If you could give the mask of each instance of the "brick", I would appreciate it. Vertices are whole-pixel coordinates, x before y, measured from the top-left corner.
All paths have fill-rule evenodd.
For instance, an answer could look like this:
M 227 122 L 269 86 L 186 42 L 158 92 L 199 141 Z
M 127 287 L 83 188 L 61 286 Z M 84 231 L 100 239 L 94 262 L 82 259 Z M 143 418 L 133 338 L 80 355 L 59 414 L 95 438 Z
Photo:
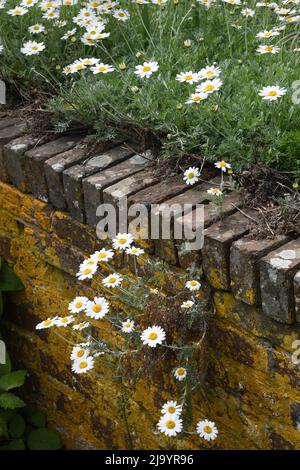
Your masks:
M 295 301 L 293 289 L 293 279 L 300 266 L 300 238 L 286 244 L 275 250 L 270 253 L 260 261 L 260 270 L 262 307 L 265 314 L 277 321 L 290 324 L 295 321 Z
M 269 240 L 252 240 L 246 237 L 234 242 L 231 247 L 230 254 L 230 267 L 231 289 L 235 297 L 250 305 L 254 305 L 260 303 L 260 288 L 259 265 L 259 260 L 269 252 L 288 242 L 289 238 L 285 236 L 277 236 L 273 239 Z
M 187 268 L 192 263 L 199 263 L 201 258 L 199 250 L 192 250 L 188 240 L 176 240 L 176 244 L 178 255 L 178 259 L 180 266 Z M 239 195 L 234 193 L 225 196 L 221 209 L 220 216 L 228 216 L 236 211 L 235 206 L 241 205 L 241 199 Z M 193 211 L 182 216 L 180 215 L 175 217 L 174 222 L 175 225 L 179 224 L 181 227 L 185 227 L 189 234 L 196 231 L 196 217 Z M 211 225 L 216 218 L 216 216 L 212 210 L 213 205 L 211 203 L 207 204 L 204 204 L 204 216 L 199 218 L 200 223 L 200 227 L 197 227 L 198 231 L 202 231 L 204 223 L 204 227 Z M 205 199 L 203 198 L 202 202 L 204 203 Z M 204 218 L 204 222 L 202 222 L 202 218 Z M 199 202 L 201 205 L 201 200 Z M 199 187 L 200 190 L 201 185 Z
M 97 208 L 103 201 L 103 191 L 108 187 L 119 182 L 130 175 L 134 175 L 142 170 L 145 166 L 149 165 L 153 157 L 150 151 L 144 154 L 136 155 L 127 160 L 103 171 L 83 179 L 83 188 L 86 219 L 87 225 L 96 226 L 98 219 L 96 215 Z M 142 178 L 142 173 L 140 177 Z
M 26 181 L 30 191 L 36 198 L 46 202 L 48 201 L 48 194 L 46 180 L 44 172 L 44 165 L 45 161 L 56 155 L 71 149 L 82 140 L 81 136 L 64 136 L 33 149 L 25 153 L 25 163 Z
M 26 128 L 25 124 L 17 120 L 17 123 L 13 125 L 5 126 L 2 128 L 0 128 L 0 181 L 7 182 L 9 180 L 7 172 L 5 159 L 3 153 L 3 147 L 9 142 L 14 139 L 21 136 L 24 132 Z
M 21 124 L 21 122 L 19 118 L 14 118 L 9 117 L 5 118 L 1 118 L 0 123 L 0 130 L 1 130 L 7 127 L 12 127 L 10 126 Z
M 65 152 L 61 153 L 51 158 L 45 162 L 44 167 L 44 171 L 46 179 L 48 190 L 48 199 L 51 204 L 58 209 L 62 210 L 66 208 L 66 202 L 64 193 L 63 180 L 63 171 L 64 171 L 72 166 L 80 163 L 87 158 L 86 150 L 83 146 L 79 146 Z
M 76 220 L 83 223 L 85 222 L 84 199 L 82 183 L 83 179 L 110 167 L 130 157 L 134 154 L 134 151 L 125 145 L 116 147 L 101 154 L 90 158 L 85 165 L 76 165 L 68 169 L 63 172 L 63 182 L 66 201 L 68 210 L 71 216 Z
M 295 308 L 296 318 L 297 322 L 300 322 L 300 271 L 298 271 L 295 276 L 294 279 L 294 286 L 295 304 Z
M 186 184 L 181 175 L 180 176 L 176 175 L 177 176 L 172 176 L 152 186 L 150 191 L 148 188 L 141 190 L 128 199 L 128 207 L 132 204 L 139 203 L 143 204 L 148 207 L 152 204 L 159 204 L 175 196 L 177 196 L 189 190 L 188 186 Z M 214 167 L 209 167 L 202 171 L 202 179 L 210 179 L 214 177 L 216 173 Z
M 203 269 L 206 277 L 212 286 L 219 289 L 228 290 L 230 289 L 230 273 L 229 269 L 230 247 L 232 243 L 245 235 L 249 231 L 248 227 L 250 223 L 249 219 L 239 212 L 238 212 L 215 223 L 204 231 L 204 245 L 202 251 Z M 251 210 L 252 211 L 244 211 L 247 215 L 254 218 L 256 216 L 256 212 Z
M 3 151 L 3 155 L 6 165 L 9 182 L 23 192 L 27 192 L 25 172 L 25 153 L 30 149 L 37 143 L 37 139 L 30 135 L 26 135 L 13 140 L 4 146 Z
M 103 191 L 103 200 L 105 203 L 109 203 L 118 208 L 120 200 L 126 197 L 128 198 L 140 190 L 146 188 L 151 193 L 153 185 L 159 181 L 159 177 L 153 169 L 147 169 L 141 173 L 135 174 L 122 180 L 114 185 L 110 186 Z M 130 204 L 129 202 L 128 208 Z

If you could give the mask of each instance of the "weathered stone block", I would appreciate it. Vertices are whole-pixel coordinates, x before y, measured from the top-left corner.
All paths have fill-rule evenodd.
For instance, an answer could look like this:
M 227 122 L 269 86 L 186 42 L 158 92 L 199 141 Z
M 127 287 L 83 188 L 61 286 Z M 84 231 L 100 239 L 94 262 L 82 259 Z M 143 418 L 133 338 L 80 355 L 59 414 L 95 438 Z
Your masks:
M 230 271 L 229 267 L 230 255 L 230 247 L 232 243 L 240 238 L 249 231 L 249 220 L 246 216 L 239 212 L 238 212 L 210 226 L 204 232 L 204 245 L 202 251 L 203 269 L 206 276 L 211 285 L 216 288 L 226 290 L 230 290 Z M 256 215 L 255 211 L 247 211 L 246 214 L 251 217 L 255 217 Z
M 66 208 L 66 204 L 64 192 L 63 181 L 63 171 L 69 168 L 74 165 L 81 163 L 85 159 L 87 158 L 86 154 L 86 150 L 83 145 L 74 148 L 66 152 L 57 155 L 51 158 L 45 162 L 44 167 L 44 171 L 46 179 L 48 190 L 48 194 L 49 202 L 55 206 L 58 209 L 62 210 Z
M 85 222 L 84 197 L 83 193 L 82 180 L 87 177 L 110 167 L 128 158 L 133 155 L 133 150 L 129 148 L 124 145 L 116 147 L 101 154 L 93 157 L 88 160 L 85 165 L 76 165 L 68 169 L 63 172 L 63 182 L 65 195 L 68 211 L 74 219 L 80 222 Z
M 28 192 L 28 188 L 26 186 L 25 163 L 25 153 L 30 149 L 37 143 L 37 139 L 32 136 L 26 135 L 13 140 L 4 146 L 3 151 L 3 157 L 5 161 L 8 177 L 10 182 L 22 192 Z
M 254 240 L 245 237 L 233 243 L 230 252 L 230 267 L 231 289 L 235 296 L 250 305 L 254 305 L 260 302 L 259 259 L 266 255 L 269 252 L 289 241 L 289 238 L 285 236 L 276 236 L 274 239 Z
M 293 289 L 293 279 L 300 266 L 300 239 L 290 242 L 271 252 L 260 261 L 260 270 L 262 307 L 265 314 L 277 321 L 284 323 L 293 323 L 295 320 L 295 301 Z
M 12 140 L 21 136 L 25 131 L 27 125 L 23 122 L 18 121 L 12 125 L 10 124 L 8 126 L 4 125 L 4 127 L 0 128 L 0 181 L 8 182 L 9 178 L 8 177 L 5 159 L 3 153 L 3 146 Z M 8 121 L 11 123 L 13 121 Z
M 151 163 L 153 156 L 149 151 L 144 154 L 136 155 L 121 163 L 84 179 L 83 180 L 83 188 L 86 219 L 87 225 L 96 226 L 98 219 L 96 215 L 97 208 L 103 201 L 103 192 L 106 188 L 119 182 L 130 175 L 134 175 L 140 172 L 143 168 Z M 144 172 L 139 174 L 140 181 L 144 179 Z
M 80 136 L 64 136 L 56 140 L 47 143 L 39 147 L 37 147 L 25 153 L 25 163 L 26 181 L 30 191 L 36 198 L 48 202 L 48 196 L 47 185 L 44 170 L 44 165 L 45 161 L 56 155 L 67 151 L 74 147 L 83 138 Z

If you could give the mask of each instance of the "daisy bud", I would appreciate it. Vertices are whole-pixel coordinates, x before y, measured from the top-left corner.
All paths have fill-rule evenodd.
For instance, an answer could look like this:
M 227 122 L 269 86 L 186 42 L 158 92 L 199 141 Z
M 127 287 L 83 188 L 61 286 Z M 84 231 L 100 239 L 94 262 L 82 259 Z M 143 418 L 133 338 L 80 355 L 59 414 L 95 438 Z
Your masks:
M 137 52 L 136 54 L 136 58 L 140 58 L 142 55 L 142 53 L 141 52 Z
M 190 48 L 192 45 L 192 41 L 189 39 L 184 41 L 184 45 L 186 48 Z
M 126 64 L 124 63 L 120 63 L 119 65 L 119 69 L 122 71 L 124 71 L 126 68 Z
M 299 184 L 296 182 L 294 183 L 293 184 L 293 189 L 297 190 L 299 188 Z
M 139 92 L 139 88 L 137 86 L 133 86 L 132 88 L 131 86 L 131 91 L 134 93 L 138 93 Z
M 176 106 L 177 111 L 178 110 L 181 110 L 183 107 L 182 103 L 178 103 Z

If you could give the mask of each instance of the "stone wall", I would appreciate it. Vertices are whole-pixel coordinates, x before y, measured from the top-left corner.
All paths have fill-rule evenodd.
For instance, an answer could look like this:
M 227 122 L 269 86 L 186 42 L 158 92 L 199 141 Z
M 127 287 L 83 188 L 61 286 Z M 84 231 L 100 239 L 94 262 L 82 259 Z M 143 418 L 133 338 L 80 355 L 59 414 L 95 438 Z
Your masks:
M 292 363 L 293 341 L 300 339 L 300 241 L 281 236 L 268 240 L 254 241 L 247 237 L 249 222 L 258 216 L 254 211 L 241 210 L 241 194 L 230 192 L 224 200 L 222 220 L 214 221 L 206 191 L 216 179 L 215 169 L 207 168 L 203 173 L 203 180 L 190 190 L 177 175 L 162 183 L 150 166 L 151 153 L 140 155 L 128 144 L 98 150 L 94 155 L 87 155 L 83 137 L 61 137 L 43 144 L 26 133 L 24 124 L 16 119 L 9 118 L 0 120 L 0 255 L 6 259 L 23 281 L 25 290 L 11 297 L 12 308 L 5 321 L 6 337 L 16 362 L 26 367 L 29 373 L 25 395 L 47 413 L 49 424 L 60 432 L 68 449 L 158 449 L 162 448 L 195 449 L 209 448 L 232 449 L 297 449 L 300 445 L 300 367 Z M 140 380 L 134 389 L 127 390 L 130 413 L 126 421 L 119 410 L 124 384 L 112 379 L 110 371 L 103 370 L 101 378 L 74 376 L 70 369 L 69 351 L 61 340 L 50 330 L 36 331 L 34 325 L 50 316 L 63 315 L 70 300 L 77 294 L 95 295 L 96 287 L 76 280 L 75 274 L 82 259 L 101 245 L 95 234 L 95 209 L 99 203 L 107 201 L 117 204 L 124 193 L 132 202 L 157 203 L 205 203 L 205 241 L 202 252 L 186 253 L 181 243 L 172 240 L 144 244 L 148 258 L 158 256 L 166 261 L 166 268 L 176 287 L 176 276 L 185 270 L 191 261 L 196 262 L 203 271 L 203 295 L 213 299 L 213 310 L 207 346 L 205 384 L 196 393 L 191 405 L 194 421 L 207 418 L 216 422 L 220 433 L 213 445 L 200 441 L 200 437 L 189 435 L 171 442 L 158 434 L 155 428 L 161 404 L 170 398 L 172 379 L 162 376 L 160 384 Z M 191 212 L 184 221 L 191 226 L 194 222 Z

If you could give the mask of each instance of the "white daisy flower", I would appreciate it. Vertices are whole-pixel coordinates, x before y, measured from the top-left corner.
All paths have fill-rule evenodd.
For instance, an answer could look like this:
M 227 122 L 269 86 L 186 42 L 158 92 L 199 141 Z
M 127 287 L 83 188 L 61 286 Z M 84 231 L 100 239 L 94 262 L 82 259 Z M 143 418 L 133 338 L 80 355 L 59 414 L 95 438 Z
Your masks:
M 108 313 L 109 309 L 109 304 L 107 300 L 105 298 L 101 297 L 95 297 L 93 301 L 88 301 L 85 308 L 86 314 L 89 317 L 96 319 L 96 320 L 101 319 Z
M 261 89 L 258 94 L 265 100 L 271 101 L 275 101 L 279 98 L 287 93 L 287 91 L 285 88 L 281 88 L 278 86 L 266 86 Z
M 203 92 L 199 92 L 201 93 L 195 93 L 190 95 L 189 99 L 184 103 L 187 104 L 194 104 L 192 103 L 198 104 L 200 103 L 208 97 L 208 94 Z
M 209 188 L 211 189 L 207 190 L 207 193 L 213 196 L 221 196 L 223 194 L 221 190 L 217 188 Z
M 193 185 L 197 182 L 198 182 L 200 174 L 200 170 L 198 168 L 194 167 L 190 167 L 184 172 L 184 176 L 183 178 L 187 185 Z
M 68 316 L 62 317 L 57 317 L 55 321 L 55 325 L 59 327 L 67 327 L 69 324 L 74 322 L 75 321 L 75 317 L 72 315 Z
M 114 11 L 113 16 L 120 21 L 127 21 L 130 17 L 130 15 L 128 11 L 126 10 L 118 9 Z
M 217 79 L 209 80 L 208 80 L 202 83 L 198 86 L 197 85 L 196 92 L 202 93 L 203 92 L 208 94 L 213 93 L 220 90 L 218 89 L 220 89 L 222 85 L 222 81 L 220 79 L 216 78 Z
M 103 279 L 102 282 L 105 285 L 103 286 L 114 288 L 114 287 L 118 287 L 121 283 L 122 282 L 122 278 L 119 274 L 115 273 L 113 274 L 111 274 Z
M 269 38 L 274 36 L 278 36 L 280 33 L 278 31 L 272 30 L 265 30 L 261 32 L 260 32 L 255 36 L 258 38 Z
M 210 79 L 215 78 L 219 76 L 221 72 L 221 70 L 220 68 L 213 65 L 214 66 L 206 66 L 206 67 L 201 69 L 199 73 L 200 80 L 201 79 Z
M 221 170 L 221 171 L 225 172 L 228 170 L 226 169 L 231 169 L 231 165 L 223 160 L 221 161 L 219 161 L 215 163 L 215 167 Z
M 68 40 L 70 38 L 74 36 L 77 30 L 77 28 L 73 28 L 72 30 L 68 30 L 61 38 L 63 40 Z
M 81 271 L 85 269 L 87 267 L 97 267 L 97 260 L 96 260 L 92 258 L 87 258 L 81 263 L 79 267 L 79 271 Z
M 94 359 L 92 356 L 88 356 L 84 358 L 84 359 L 76 361 L 72 364 L 72 371 L 78 374 L 86 373 L 88 371 L 94 368 Z
M 45 46 L 43 42 L 38 43 L 38 42 L 33 41 L 29 41 L 25 43 L 24 43 L 23 47 L 20 49 L 22 54 L 29 56 L 38 54 L 45 49 Z
M 21 16 L 25 15 L 28 11 L 27 9 L 21 6 L 17 6 L 14 8 L 7 11 L 8 15 L 13 16 Z
M 129 233 L 118 233 L 114 239 L 112 240 L 112 244 L 114 249 L 125 250 L 130 247 L 134 240 L 134 237 Z
M 174 375 L 177 380 L 181 381 L 185 380 L 185 379 L 187 375 L 187 370 L 183 367 L 179 367 L 174 371 Z
M 0 54 L 4 51 L 4 47 L 0 42 Z
M 135 69 L 134 73 L 140 77 L 141 78 L 149 78 L 152 74 L 153 73 L 157 71 L 159 67 L 158 63 L 154 61 L 150 62 L 144 62 L 143 65 L 139 65 L 135 67 Z
M 35 25 L 30 26 L 28 29 L 31 34 L 37 34 L 41 33 L 45 31 L 45 27 L 43 25 L 37 24 L 33 24 Z
M 195 303 L 193 301 L 189 300 L 188 301 L 184 301 L 181 305 L 181 308 L 184 309 L 188 309 L 192 308 Z
M 214 422 L 206 420 L 205 420 L 198 422 L 196 429 L 197 433 L 203 438 L 208 441 L 216 439 L 218 434 L 218 430 Z
M 280 50 L 280 48 L 276 46 L 268 45 L 260 45 L 257 49 L 256 51 L 261 54 L 265 54 L 269 53 L 274 54 L 278 53 Z
M 178 416 L 181 414 L 182 410 L 182 406 L 177 404 L 177 401 L 167 401 L 163 406 L 161 410 L 162 415 L 163 414 L 166 414 L 174 416 Z
M 73 347 L 70 357 L 72 361 L 75 361 L 82 360 L 88 356 L 89 354 L 89 350 L 81 345 L 78 345 Z
M 149 327 L 143 331 L 141 335 L 141 339 L 144 345 L 147 345 L 151 347 L 156 347 L 158 344 L 162 344 L 166 337 L 165 331 L 160 327 L 155 325 L 151 327 Z
M 241 10 L 241 14 L 246 17 L 253 17 L 255 14 L 255 10 L 253 10 L 249 8 L 244 8 L 246 9 Z
M 138 257 L 143 254 L 144 254 L 144 249 L 142 249 L 138 247 L 133 246 L 131 247 L 126 249 L 126 254 L 133 255 L 137 257 Z
M 112 250 L 107 250 L 104 248 L 100 250 L 93 253 L 90 258 L 95 260 L 98 262 L 106 262 L 113 258 L 114 254 Z
M 49 318 L 37 324 L 35 328 L 36 329 L 38 330 L 43 329 L 49 328 L 56 325 L 56 321 L 57 317 L 53 317 L 55 318 Z
M 83 58 L 85 59 L 81 59 L 81 62 L 86 66 L 91 66 L 99 63 L 99 59 L 95 58 Z
M 112 72 L 115 70 L 113 66 L 105 64 L 101 62 L 102 63 L 98 63 L 90 68 L 94 75 L 95 74 L 103 73 L 104 74 Z
M 69 304 L 68 309 L 74 314 L 82 312 L 84 310 L 85 310 L 86 303 L 88 302 L 88 298 L 86 297 L 80 296 L 76 296 Z
M 90 325 L 90 323 L 88 322 L 81 322 L 81 323 L 73 325 L 72 328 L 73 330 L 77 330 L 80 331 L 89 327 Z
M 57 18 L 59 18 L 59 11 L 55 9 L 50 9 L 46 11 L 42 16 L 44 19 L 53 20 Z
M 201 285 L 199 281 L 195 280 L 191 280 L 186 282 L 185 287 L 191 291 L 195 291 L 200 289 Z
M 190 71 L 186 72 L 182 72 L 176 75 L 176 80 L 182 83 L 186 82 L 187 83 L 191 84 L 199 82 L 200 78 L 200 75 L 201 74 Z
M 175 437 L 176 435 L 182 431 L 182 419 L 175 415 L 164 414 L 160 419 L 157 426 L 158 426 L 159 431 L 167 436 L 171 437 Z
M 121 331 L 125 333 L 131 333 L 134 329 L 134 325 L 135 327 L 134 321 L 132 320 L 127 319 L 125 322 L 122 322 L 122 326 Z
M 223 0 L 224 2 L 232 5 L 240 5 L 241 3 L 241 1 L 239 0 Z
M 34 6 L 38 1 L 39 0 L 22 0 L 21 5 L 26 8 L 30 8 Z
M 91 279 L 97 270 L 97 265 L 93 265 L 91 266 L 87 266 L 80 270 L 79 271 L 76 275 L 80 281 L 81 280 Z

